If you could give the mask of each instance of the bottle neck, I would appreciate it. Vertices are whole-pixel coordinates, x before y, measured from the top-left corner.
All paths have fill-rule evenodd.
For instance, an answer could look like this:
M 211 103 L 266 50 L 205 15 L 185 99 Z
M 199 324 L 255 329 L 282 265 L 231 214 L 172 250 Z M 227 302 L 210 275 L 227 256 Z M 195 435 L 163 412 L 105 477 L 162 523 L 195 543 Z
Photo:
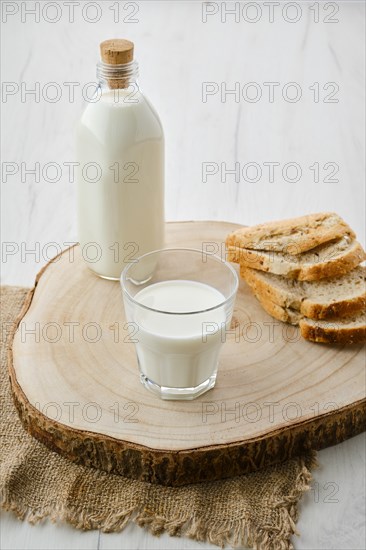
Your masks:
M 118 65 L 107 64 L 101 61 L 97 63 L 97 76 L 100 86 L 105 89 L 111 89 L 109 90 L 127 88 L 132 84 L 137 84 L 137 80 L 139 75 L 137 61 L 134 60 L 129 63 Z

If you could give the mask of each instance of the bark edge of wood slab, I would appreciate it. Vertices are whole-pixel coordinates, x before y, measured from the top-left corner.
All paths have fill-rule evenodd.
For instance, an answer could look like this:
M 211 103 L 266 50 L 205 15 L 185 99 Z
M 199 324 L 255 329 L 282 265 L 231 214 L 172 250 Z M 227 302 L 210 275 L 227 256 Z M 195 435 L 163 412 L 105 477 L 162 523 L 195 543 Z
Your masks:
M 362 387 L 357 389 L 358 400 L 342 391 L 340 400 L 347 403 L 342 406 L 303 418 L 298 421 L 289 421 L 287 425 L 264 425 L 261 433 L 246 434 L 245 427 L 240 438 L 240 426 L 227 425 L 237 432 L 225 442 L 212 441 L 213 434 L 221 430 L 221 437 L 225 437 L 225 426 L 199 426 L 202 441 L 207 430 L 207 444 L 186 441 L 182 448 L 168 449 L 141 444 L 145 436 L 141 436 L 139 441 L 133 441 L 90 430 L 76 428 L 46 416 L 34 405 L 36 397 L 27 395 L 38 390 L 22 387 L 27 384 L 23 364 L 16 356 L 22 348 L 16 343 L 19 325 L 27 316 L 41 293 L 42 280 L 46 279 L 49 286 L 57 275 L 57 263 L 54 258 L 38 273 L 34 287 L 29 293 L 13 329 L 8 361 L 10 379 L 15 404 L 23 425 L 28 432 L 52 450 L 79 464 L 142 481 L 171 486 L 178 486 L 192 483 L 217 480 L 248 473 L 263 467 L 281 462 L 312 449 L 319 449 L 339 443 L 365 430 L 366 420 L 366 402 Z M 221 245 L 229 231 L 236 228 L 235 224 L 219 222 L 175 222 L 167 224 L 168 246 L 195 246 L 204 239 Z M 344 370 L 347 364 L 359 364 L 362 354 L 360 346 L 350 347 L 356 350 L 356 356 L 341 358 L 344 348 L 320 345 L 303 341 L 296 344 L 297 361 L 302 354 L 311 353 L 313 345 L 324 359 L 330 353 L 330 360 L 336 359 Z M 234 392 L 234 400 L 238 387 L 237 380 L 230 386 L 227 379 L 222 380 L 224 395 L 220 393 L 220 377 L 215 388 L 195 402 L 215 402 L 226 399 L 228 392 Z M 239 302 L 244 298 L 245 305 L 249 304 L 249 314 L 254 311 L 256 319 L 266 320 L 271 319 L 260 307 L 242 281 Z M 85 268 L 81 280 L 89 277 L 92 285 L 101 284 L 106 292 L 110 291 L 112 283 L 98 279 Z M 154 406 L 161 401 L 155 396 L 148 396 L 138 380 L 135 391 L 141 390 L 143 397 L 154 400 Z M 175 412 L 183 405 L 176 402 L 162 402 L 164 416 L 169 405 Z M 358 367 L 354 372 L 355 380 L 362 384 L 362 376 Z M 238 303 L 236 315 L 239 320 L 246 318 Z M 323 369 L 332 376 L 336 376 L 328 362 Z M 138 377 L 134 364 L 131 375 Z M 304 403 L 303 398 L 298 397 L 298 403 Z M 238 360 L 237 355 L 231 355 L 232 359 Z M 84 269 L 77 261 L 78 269 Z M 317 391 L 310 386 L 309 392 Z M 258 351 L 254 346 L 249 351 Z M 253 402 L 259 397 L 253 395 Z M 242 369 L 254 367 L 246 365 Z M 230 348 L 240 354 L 236 348 Z M 122 309 L 122 302 L 117 306 Z M 279 353 L 284 353 L 281 346 Z

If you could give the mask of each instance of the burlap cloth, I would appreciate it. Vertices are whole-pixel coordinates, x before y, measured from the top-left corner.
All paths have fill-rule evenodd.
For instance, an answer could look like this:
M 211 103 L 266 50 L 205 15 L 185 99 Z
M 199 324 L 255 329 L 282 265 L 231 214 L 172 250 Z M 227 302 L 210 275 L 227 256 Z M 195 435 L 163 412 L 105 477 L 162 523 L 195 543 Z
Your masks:
M 228 544 L 234 546 L 241 545 L 261 549 L 292 549 L 291 535 L 296 533 L 295 523 L 298 517 L 297 504 L 303 492 L 308 489 L 311 478 L 310 470 L 315 464 L 315 454 L 304 456 L 255 473 L 226 480 L 171 488 L 132 480 L 74 464 L 51 451 L 24 431 L 13 404 L 7 370 L 7 352 L 10 342 L 9 331 L 3 329 L 14 322 L 20 311 L 28 289 L 16 287 L 2 287 L 1 292 L 1 425 L 0 478 L 1 506 L 7 510 L 13 510 L 19 518 L 35 523 L 45 518 L 66 521 L 81 529 L 100 529 L 105 532 L 120 531 L 131 521 L 150 530 L 156 536 L 165 531 L 173 536 L 184 536 L 222 546 Z

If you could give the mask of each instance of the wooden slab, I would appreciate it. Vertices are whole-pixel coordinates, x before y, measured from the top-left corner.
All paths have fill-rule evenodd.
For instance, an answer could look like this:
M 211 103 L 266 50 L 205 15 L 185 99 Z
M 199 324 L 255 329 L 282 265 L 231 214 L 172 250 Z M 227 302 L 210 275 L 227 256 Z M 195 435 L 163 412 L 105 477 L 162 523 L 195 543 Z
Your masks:
M 83 262 L 78 246 L 64 252 L 42 270 L 20 316 L 9 360 L 10 376 L 16 405 L 25 428 L 49 447 L 76 462 L 134 478 L 169 485 L 178 485 L 233 476 L 284 460 L 310 448 L 319 449 L 342 441 L 364 430 L 366 414 L 364 353 L 362 346 L 343 347 L 311 343 L 301 339 L 297 329 L 274 320 L 263 311 L 245 283 L 241 281 L 234 312 L 233 325 L 222 351 L 216 387 L 194 401 L 162 401 L 140 384 L 134 347 L 126 327 L 119 282 L 104 281 L 94 275 Z M 167 223 L 167 246 L 204 247 L 223 253 L 226 234 L 237 227 L 233 224 L 216 222 Z

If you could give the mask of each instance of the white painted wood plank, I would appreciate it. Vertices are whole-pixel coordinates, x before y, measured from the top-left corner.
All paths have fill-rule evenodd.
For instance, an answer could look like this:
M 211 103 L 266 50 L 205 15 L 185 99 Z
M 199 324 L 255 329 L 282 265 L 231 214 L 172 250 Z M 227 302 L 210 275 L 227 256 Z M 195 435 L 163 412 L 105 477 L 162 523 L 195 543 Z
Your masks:
M 365 478 L 366 466 L 365 460 L 366 440 L 366 434 L 361 434 L 345 442 L 319 452 L 319 468 L 314 471 L 312 489 L 304 497 L 301 502 L 298 529 L 301 535 L 299 539 L 294 536 L 294 543 L 296 548 L 305 550 L 324 549 L 342 550 L 347 549 L 364 549 L 366 540 L 365 521 L 366 516 L 365 503 L 365 492 L 366 482 Z
M 61 523 L 54 524 L 48 520 L 36 525 L 32 525 L 27 522 L 18 520 L 12 512 L 7 512 L 1 511 L 0 518 L 0 548 L 3 550 L 20 550 L 22 549 L 33 550 L 97 550 L 98 548 L 100 535 L 98 531 L 78 531 L 70 525 Z

